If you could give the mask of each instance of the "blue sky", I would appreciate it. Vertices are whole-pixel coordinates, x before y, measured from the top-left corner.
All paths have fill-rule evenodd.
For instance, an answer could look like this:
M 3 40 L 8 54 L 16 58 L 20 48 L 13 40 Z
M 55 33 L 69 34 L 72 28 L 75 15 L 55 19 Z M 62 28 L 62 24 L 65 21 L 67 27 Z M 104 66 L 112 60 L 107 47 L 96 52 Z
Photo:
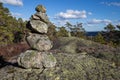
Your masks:
M 82 22 L 84 27 L 86 31 L 99 31 L 103 30 L 106 25 L 110 23 L 114 24 L 115 25 L 120 24 L 120 0 L 0 0 L 4 5 L 5 7 L 9 8 L 9 9 L 13 16 L 15 16 L 17 18 L 21 17 L 22 18 L 25 20 L 29 20 L 32 14 L 36 13 L 35 11 L 35 7 L 39 4 L 41 4 L 45 6 L 47 10 L 47 14 L 51 22 L 58 26 L 60 26 L 64 25 L 67 21 L 71 23 L 72 24 L 76 24 L 78 22 Z

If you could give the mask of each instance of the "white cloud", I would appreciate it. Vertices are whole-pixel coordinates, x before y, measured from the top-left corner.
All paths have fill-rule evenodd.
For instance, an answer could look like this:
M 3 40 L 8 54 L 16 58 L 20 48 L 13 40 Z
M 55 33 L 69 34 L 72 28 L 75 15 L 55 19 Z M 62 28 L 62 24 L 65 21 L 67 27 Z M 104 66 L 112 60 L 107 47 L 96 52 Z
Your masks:
M 12 16 L 17 17 L 21 17 L 23 15 L 19 13 L 16 13 L 12 12 L 12 14 L 11 12 Z
M 103 2 L 101 3 L 109 6 L 116 6 L 120 7 L 120 2 Z
M 0 2 L 5 3 L 3 4 L 8 4 L 18 6 L 23 6 L 23 4 L 22 0 L 0 0 Z
M 76 19 L 87 18 L 86 11 L 85 10 L 81 11 L 75 10 L 66 10 L 66 12 L 61 12 L 56 15 L 56 18 L 59 19 Z
M 92 15 L 92 12 L 88 12 L 88 15 Z
M 106 19 L 102 20 L 98 19 L 93 19 L 93 20 L 86 22 L 89 24 L 102 24 L 100 23 L 107 24 L 112 22 L 113 21 Z

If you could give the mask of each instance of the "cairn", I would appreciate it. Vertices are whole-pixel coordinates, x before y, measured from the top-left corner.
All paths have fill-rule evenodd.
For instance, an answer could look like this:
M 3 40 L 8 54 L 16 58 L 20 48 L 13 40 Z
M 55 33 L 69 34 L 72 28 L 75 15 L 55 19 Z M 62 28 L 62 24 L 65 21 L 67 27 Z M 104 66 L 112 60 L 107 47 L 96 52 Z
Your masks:
M 27 43 L 28 43 L 31 48 L 31 50 L 28 50 L 21 54 L 18 58 L 18 60 L 17 60 L 19 65 L 25 68 L 37 68 L 39 69 L 44 67 L 45 68 L 54 67 L 56 64 L 56 59 L 52 54 L 52 53 L 47 50 L 50 50 L 51 49 L 53 45 L 52 46 L 52 42 L 51 42 L 46 34 L 47 33 L 49 24 L 51 23 L 48 18 L 46 14 L 46 8 L 44 6 L 40 5 L 39 5 L 35 8 L 36 12 L 36 13 L 32 15 L 29 22 L 28 21 L 28 26 L 27 26 L 31 31 L 27 37 L 26 38 Z

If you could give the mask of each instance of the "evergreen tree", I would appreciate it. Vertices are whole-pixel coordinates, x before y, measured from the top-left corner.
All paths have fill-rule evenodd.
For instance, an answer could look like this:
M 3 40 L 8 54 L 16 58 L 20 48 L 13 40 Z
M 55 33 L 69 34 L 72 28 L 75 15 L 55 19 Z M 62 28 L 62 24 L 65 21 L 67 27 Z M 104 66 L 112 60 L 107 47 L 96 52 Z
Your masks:
M 66 27 L 60 27 L 57 33 L 57 36 L 60 37 L 68 37 L 68 31 L 64 28 Z
M 68 29 L 68 36 L 71 37 L 71 32 L 72 24 L 68 22 L 67 21 L 65 25 Z
M 120 32 L 120 24 L 116 26 L 119 30 Z
M 104 29 L 109 32 L 112 31 L 116 30 L 115 29 L 114 25 L 112 25 L 111 23 L 107 25 Z
M 74 24 L 72 29 L 71 27 L 71 30 L 72 36 L 78 37 L 85 38 L 85 31 L 82 25 L 82 23 L 77 23 L 75 26 Z
M 82 23 L 78 23 L 75 25 L 70 24 L 72 23 L 66 22 L 65 26 L 66 24 L 66 26 L 69 30 L 68 29 L 69 32 L 69 36 L 72 36 L 85 38 L 85 31 L 82 25 Z
M 114 25 L 110 24 L 109 24 L 103 29 L 107 30 L 102 32 L 101 33 L 104 38 L 106 43 L 112 46 L 116 46 L 115 47 L 120 45 L 120 30 L 119 32 L 120 26 L 119 25 L 115 26 L 119 29 L 117 30 L 116 31 Z
M 94 39 L 95 42 L 100 42 L 98 43 L 104 44 L 105 42 L 105 40 L 103 36 L 99 33 L 97 33 L 99 34 L 95 36 Z

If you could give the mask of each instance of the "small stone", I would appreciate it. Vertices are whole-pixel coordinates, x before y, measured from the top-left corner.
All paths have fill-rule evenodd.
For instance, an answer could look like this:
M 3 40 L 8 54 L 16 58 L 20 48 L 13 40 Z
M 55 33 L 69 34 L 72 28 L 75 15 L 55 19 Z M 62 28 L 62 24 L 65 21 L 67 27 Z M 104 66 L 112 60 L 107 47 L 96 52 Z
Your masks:
M 38 16 L 34 15 L 32 15 L 31 18 L 33 20 L 40 20 L 40 18 Z
M 48 25 L 45 23 L 39 20 L 31 20 L 30 22 L 31 28 L 35 31 L 36 31 L 40 33 L 47 33 L 48 29 Z
M 35 34 L 31 34 L 27 37 L 27 41 L 31 48 L 41 51 L 47 51 L 51 49 L 52 48 L 52 44 L 47 35 Z
M 46 9 L 43 5 L 39 5 L 34 9 L 38 12 L 46 13 Z
M 38 12 L 35 14 L 34 15 L 40 18 L 40 21 L 42 21 L 46 23 L 49 23 L 50 22 L 48 18 L 46 13 Z
M 81 52 L 82 55 L 87 55 L 87 52 Z

